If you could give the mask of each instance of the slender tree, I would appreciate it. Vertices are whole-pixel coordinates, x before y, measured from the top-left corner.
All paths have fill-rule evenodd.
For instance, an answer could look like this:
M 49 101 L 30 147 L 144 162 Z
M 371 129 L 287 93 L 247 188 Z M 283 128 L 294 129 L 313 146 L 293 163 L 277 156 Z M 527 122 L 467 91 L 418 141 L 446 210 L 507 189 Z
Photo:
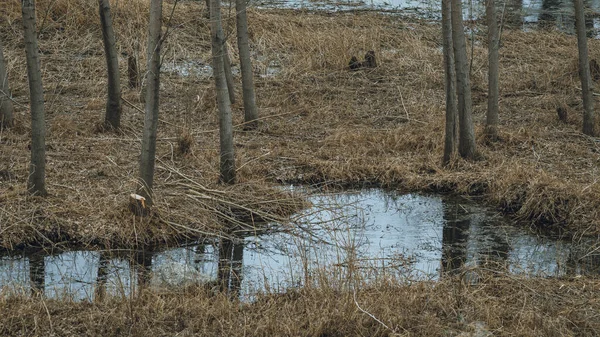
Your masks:
M 145 114 L 140 163 L 140 188 L 137 193 L 146 198 L 146 206 L 151 206 L 153 202 L 152 198 L 152 194 L 156 147 L 157 129 L 159 106 L 160 68 L 160 61 L 162 14 L 162 0 L 151 0 L 150 7 L 150 12 L 147 57 L 147 81 L 145 105 Z
M 459 153 L 463 158 L 474 159 L 476 152 L 474 129 L 472 119 L 472 108 L 471 91 L 469 75 L 469 66 L 467 58 L 466 43 L 462 18 L 462 7 L 461 0 L 452 0 L 451 20 L 452 22 L 452 34 L 457 82 L 458 112 L 459 122 Z
M 45 136 L 46 132 L 44 102 L 42 80 L 40 68 L 35 17 L 35 5 L 34 0 L 22 0 L 22 11 L 24 30 L 24 38 L 26 53 L 28 80 L 30 92 L 30 107 L 32 120 L 31 129 L 32 136 L 31 147 L 31 158 L 28 182 L 28 191 L 33 194 L 44 196 L 47 194 L 45 183 Z
M 0 128 L 11 127 L 13 124 L 13 118 L 14 108 L 11 99 L 11 94 L 8 81 L 8 74 L 5 60 L 3 54 L 3 50 L 2 42 L 0 39 Z
M 456 77 L 452 35 L 451 10 L 451 0 L 442 0 L 442 21 L 443 47 L 445 78 L 446 100 L 446 113 L 445 136 L 443 163 L 448 164 L 456 151 L 458 140 L 458 125 L 457 118 L 458 112 L 456 90 Z
M 240 64 L 242 79 L 242 86 L 244 106 L 246 129 L 252 129 L 257 127 L 258 111 L 256 103 L 255 93 L 253 79 L 253 74 L 249 46 L 249 40 L 247 16 L 246 0 L 236 0 L 236 18 L 237 36 L 240 59 Z
M 226 81 L 229 99 L 231 104 L 233 104 L 236 102 L 235 93 L 235 87 L 231 65 L 231 61 L 229 55 L 228 49 L 226 43 L 223 48 L 224 52 L 223 57 L 224 73 L 226 77 Z
M 495 0 L 487 0 L 486 5 L 486 11 L 488 30 L 488 61 L 489 65 L 488 74 L 488 105 L 486 119 L 486 125 L 485 134 L 492 139 L 498 138 L 498 127 L 499 119 L 498 115 L 499 83 L 499 77 L 498 64 L 499 60 L 498 47 L 499 36 L 498 35 L 498 26 L 496 17 Z
M 594 110 L 592 92 L 591 79 L 588 58 L 588 52 L 583 0 L 573 0 L 575 9 L 575 20 L 578 44 L 579 64 L 579 72 L 581 83 L 584 112 L 583 117 L 583 134 L 594 136 Z
M 228 48 L 226 43 L 224 41 L 223 52 L 223 56 L 224 76 L 225 76 L 228 93 L 230 104 L 234 104 L 236 102 L 235 93 L 235 87 L 231 65 L 231 60 L 229 54 Z M 207 16 L 210 20 L 210 10 L 211 6 L 210 1 L 212 0 L 206 0 Z
M 224 72 L 224 66 L 223 61 L 225 42 L 224 34 L 222 29 L 220 8 L 221 10 L 220 0 L 211 0 L 210 6 L 211 20 L 211 29 L 213 68 L 217 97 L 217 102 L 219 113 L 220 137 L 220 182 L 231 184 L 235 183 L 235 164 L 233 142 L 232 115 L 231 109 Z
M 116 46 L 115 37 L 113 29 L 109 0 L 98 0 L 105 54 L 107 64 L 108 80 L 108 93 L 105 116 L 105 120 L 104 124 L 106 128 L 115 129 L 120 128 L 120 122 L 122 109 L 121 100 L 120 77 L 118 57 Z

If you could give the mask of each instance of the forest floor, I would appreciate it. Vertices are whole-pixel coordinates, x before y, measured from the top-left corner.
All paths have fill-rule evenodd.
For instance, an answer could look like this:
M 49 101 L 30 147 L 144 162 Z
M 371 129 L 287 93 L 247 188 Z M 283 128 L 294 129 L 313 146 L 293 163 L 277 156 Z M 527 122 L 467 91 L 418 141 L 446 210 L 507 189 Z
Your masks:
M 260 121 L 259 129 L 245 132 L 238 75 L 237 103 L 233 104 L 238 185 L 227 187 L 218 184 L 218 122 L 213 79 L 198 68 L 211 62 L 209 26 L 203 2 L 181 2 L 169 20 L 172 3 L 166 1 L 164 26 L 169 32 L 164 46 L 155 181 L 156 217 L 142 220 L 128 212 L 128 195 L 135 192 L 144 112 L 138 89 L 126 89 L 127 58 L 121 60 L 124 106 L 121 132 L 99 132 L 105 107 L 106 79 L 102 41 L 95 1 L 38 1 L 39 42 L 47 116 L 47 197 L 29 197 L 26 192 L 29 160 L 30 119 L 19 1 L 9 1 L 0 28 L 16 111 L 16 126 L 0 133 L 0 248 L 11 249 L 55 244 L 104 247 L 125 247 L 163 243 L 219 232 L 236 211 L 253 209 L 252 215 L 277 220 L 297 211 L 304 204 L 278 187 L 289 183 L 339 187 L 376 186 L 410 192 L 444 192 L 475 197 L 509 215 L 522 225 L 559 232 L 575 239 L 600 235 L 600 186 L 597 182 L 600 141 L 581 133 L 582 108 L 577 70 L 576 38 L 557 31 L 504 30 L 500 52 L 500 139 L 492 142 L 482 137 L 487 100 L 487 52 L 484 32 L 474 35 L 471 77 L 477 145 L 482 158 L 477 161 L 454 160 L 449 167 L 442 166 L 445 102 L 440 25 L 375 13 L 321 13 L 286 10 L 249 10 L 249 21 Z M 69 323 L 77 329 L 121 329 L 88 334 L 93 335 L 142 335 L 156 328 L 140 310 L 158 302 L 165 304 L 164 336 L 174 331 L 213 335 L 205 327 L 221 328 L 221 335 L 241 335 L 243 330 L 226 330 L 235 327 L 261 334 L 330 336 L 346 335 L 452 335 L 480 319 L 492 325 L 498 335 L 596 335 L 599 303 L 583 292 L 599 289 L 596 280 L 518 280 L 508 277 L 468 293 L 474 297 L 456 295 L 461 282 L 444 281 L 435 285 L 396 285 L 359 294 L 370 310 L 389 310 L 382 317 L 395 317 L 387 329 L 357 309 L 351 293 L 322 295 L 318 288 L 298 297 L 307 302 L 320 297 L 331 300 L 317 307 L 277 298 L 242 306 L 225 301 L 205 302 L 206 295 L 178 296 L 150 294 L 112 309 L 113 304 L 47 305 L 34 299 L 5 300 L 0 304 L 13 312 L 28 310 L 38 318 L 2 316 L 0 326 L 6 336 L 18 324 L 37 322 L 26 330 L 44 336 L 56 329 L 58 335 L 78 334 L 81 330 L 59 331 Z M 113 8 L 120 52 L 137 54 L 140 66 L 145 64 L 146 20 L 147 4 L 141 1 L 126 1 Z M 350 71 L 347 64 L 353 55 L 361 58 L 368 50 L 374 50 L 379 67 Z M 66 317 L 74 310 L 87 313 L 96 327 L 43 318 Z M 188 326 L 185 317 L 205 310 L 212 312 L 208 325 Z M 422 306 L 417 321 L 403 314 L 418 298 Z M 589 40 L 590 58 L 600 60 L 600 41 Z M 457 330 L 448 323 L 464 317 L 463 309 L 469 311 L 469 321 Z M 226 10 L 225 30 L 234 31 L 234 15 Z M 237 59 L 236 40 L 229 38 L 229 51 L 233 60 Z M 568 122 L 558 121 L 557 107 L 568 111 Z M 347 324 L 349 330 L 330 331 L 332 322 Z M 379 300 L 390 301 L 391 293 L 396 294 L 393 306 L 380 305 Z M 266 321 L 247 322 L 263 312 Z M 101 323 L 121 319 L 122 326 Z M 441 297 L 453 297 L 443 306 Z M 130 322 L 145 322 L 129 329 Z M 189 307 L 177 301 L 191 300 Z M 312 320 L 310 315 L 328 319 Z

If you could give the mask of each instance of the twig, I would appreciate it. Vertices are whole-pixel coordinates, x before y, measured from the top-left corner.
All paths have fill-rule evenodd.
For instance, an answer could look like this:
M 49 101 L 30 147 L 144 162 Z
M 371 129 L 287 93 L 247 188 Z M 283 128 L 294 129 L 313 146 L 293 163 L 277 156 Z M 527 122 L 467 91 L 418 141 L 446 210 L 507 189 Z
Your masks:
M 358 309 L 362 312 L 367 315 L 390 331 L 395 332 L 395 331 L 388 326 L 387 325 L 372 314 L 361 308 L 361 307 L 357 301 L 356 296 L 356 289 L 354 289 L 353 292 L 353 296 L 354 302 Z

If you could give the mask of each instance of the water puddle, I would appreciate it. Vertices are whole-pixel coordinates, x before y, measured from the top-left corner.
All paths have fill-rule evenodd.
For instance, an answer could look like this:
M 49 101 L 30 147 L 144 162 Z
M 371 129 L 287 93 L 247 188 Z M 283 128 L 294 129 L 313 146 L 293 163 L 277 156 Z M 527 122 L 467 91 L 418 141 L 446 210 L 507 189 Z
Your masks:
M 353 11 L 376 11 L 416 17 L 424 19 L 437 21 L 441 20 L 441 2 L 426 0 L 253 0 L 252 5 L 261 8 L 283 8 L 303 10 L 316 10 L 336 12 Z M 574 12 L 572 0 L 507 0 L 495 2 L 503 25 L 522 28 L 527 30 L 532 29 L 554 27 L 568 33 L 574 33 Z M 584 1 L 586 8 L 586 25 L 590 37 L 600 38 L 600 0 Z M 470 21 L 481 20 L 485 18 L 485 1 L 463 0 L 463 18 Z
M 213 76 L 212 65 L 209 63 L 197 60 L 182 59 L 184 60 L 172 60 L 165 62 L 161 65 L 161 72 L 165 74 L 181 77 L 190 77 L 207 80 Z M 283 70 L 280 64 L 274 61 L 270 61 L 267 65 L 261 65 L 256 68 L 255 75 L 262 77 L 273 77 L 278 75 Z M 238 66 L 233 65 L 231 69 L 233 76 L 240 76 L 240 70 Z
M 506 219 L 471 201 L 440 196 L 404 195 L 374 189 L 357 192 L 315 195 L 311 197 L 314 206 L 296 215 L 292 226 L 283 226 L 280 231 L 259 235 L 248 234 L 236 241 L 209 239 L 180 247 L 149 252 L 115 251 L 70 251 L 53 254 L 11 255 L 0 257 L 0 283 L 3 293 L 42 291 L 49 297 L 70 298 L 77 300 L 90 300 L 106 294 L 128 296 L 143 286 L 174 289 L 190 284 L 201 283 L 230 289 L 249 299 L 258 291 L 280 291 L 319 282 L 321 277 L 343 280 L 355 276 L 365 280 L 389 277 L 407 281 L 439 278 L 446 272 L 469 270 L 477 266 L 502 272 L 529 276 L 554 277 L 573 275 L 598 275 L 600 268 L 600 254 L 571 243 L 536 235 L 510 225 Z

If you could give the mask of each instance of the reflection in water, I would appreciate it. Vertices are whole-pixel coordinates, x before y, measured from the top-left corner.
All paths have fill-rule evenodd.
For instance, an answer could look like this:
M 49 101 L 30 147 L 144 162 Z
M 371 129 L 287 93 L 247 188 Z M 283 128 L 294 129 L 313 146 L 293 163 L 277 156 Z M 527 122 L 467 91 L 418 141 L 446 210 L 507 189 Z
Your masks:
M 137 277 L 138 285 L 139 289 L 147 287 L 150 283 L 151 278 L 152 262 L 153 252 L 146 250 L 134 252 L 133 257 L 133 261 L 135 265 L 137 272 Z
M 230 296 L 235 297 L 239 296 L 242 280 L 242 268 L 243 260 L 244 242 L 241 240 L 221 239 L 219 251 L 218 274 L 217 279 L 220 291 L 228 293 Z
M 208 239 L 181 247 L 139 252 L 83 251 L 70 251 L 52 255 L 8 256 L 0 257 L 0 287 L 5 294 L 25 288 L 26 293 L 44 291 L 47 297 L 67 297 L 79 300 L 101 300 L 109 296 L 127 297 L 138 293 L 138 288 L 149 287 L 175 289 L 196 284 L 214 285 L 231 296 L 250 300 L 256 291 L 281 291 L 310 284 L 319 284 L 324 278 L 345 286 L 351 277 L 360 280 L 376 280 L 381 277 L 403 280 L 435 279 L 444 273 L 451 273 L 465 266 L 482 266 L 500 271 L 534 276 L 599 275 L 600 251 L 593 251 L 588 247 L 534 235 L 506 224 L 506 220 L 468 200 L 436 196 L 402 195 L 375 190 L 368 191 L 318 195 L 311 198 L 314 206 L 296 215 L 295 225 L 278 232 L 229 240 Z
M 43 294 L 45 289 L 45 270 L 44 255 L 39 254 L 35 254 L 30 256 L 28 261 L 29 265 L 29 273 L 31 289 L 32 293 L 39 293 Z
M 445 204 L 443 208 L 444 212 L 444 223 L 442 237 L 442 255 L 441 262 L 442 272 L 452 273 L 459 270 L 466 263 L 467 257 L 467 243 L 469 235 L 470 223 L 470 219 L 459 203 L 455 200 Z
M 99 252 L 98 269 L 96 283 L 95 294 L 94 299 L 97 301 L 101 301 L 105 298 L 106 294 L 106 286 L 108 278 L 108 268 L 109 260 L 104 252 Z

